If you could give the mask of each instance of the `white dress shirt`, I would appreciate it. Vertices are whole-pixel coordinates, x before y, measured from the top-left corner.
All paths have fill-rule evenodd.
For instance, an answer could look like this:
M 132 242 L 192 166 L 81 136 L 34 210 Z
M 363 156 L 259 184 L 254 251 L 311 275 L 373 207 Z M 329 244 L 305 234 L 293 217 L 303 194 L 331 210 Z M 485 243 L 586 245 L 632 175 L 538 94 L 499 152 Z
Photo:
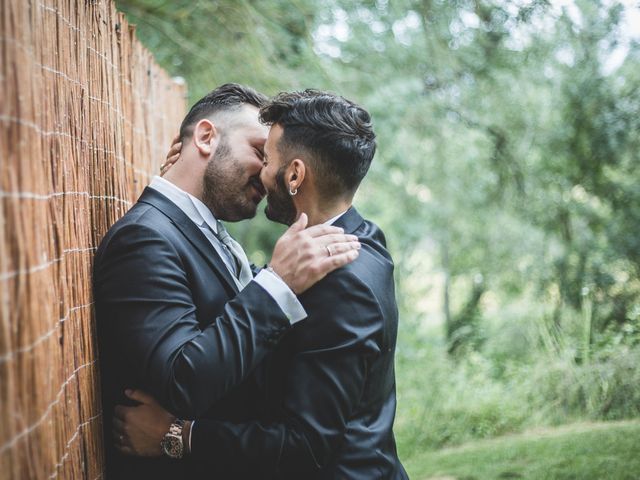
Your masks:
M 348 211 L 348 209 L 335 216 L 324 222 L 322 223 L 328 225 L 332 225 L 341 217 Z

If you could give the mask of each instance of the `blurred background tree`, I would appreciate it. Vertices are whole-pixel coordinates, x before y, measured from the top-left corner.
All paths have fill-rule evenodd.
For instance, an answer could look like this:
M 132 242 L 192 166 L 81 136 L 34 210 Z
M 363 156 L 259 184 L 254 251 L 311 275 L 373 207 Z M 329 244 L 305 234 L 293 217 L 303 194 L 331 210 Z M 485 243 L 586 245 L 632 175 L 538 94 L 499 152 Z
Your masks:
M 397 358 L 399 402 L 396 432 L 404 458 L 421 450 L 538 426 L 585 420 L 640 417 L 640 171 L 638 164 L 640 148 L 640 11 L 635 3 L 610 0 L 348 0 L 243 0 L 209 1 L 123 0 L 116 3 L 138 27 L 138 35 L 168 71 L 188 80 L 190 104 L 220 83 L 243 82 L 267 93 L 311 87 L 331 90 L 360 103 L 372 113 L 380 148 L 356 199 L 356 206 L 385 230 L 395 262 L 402 323 Z M 263 263 L 281 229 L 260 218 L 232 227 L 256 263 Z

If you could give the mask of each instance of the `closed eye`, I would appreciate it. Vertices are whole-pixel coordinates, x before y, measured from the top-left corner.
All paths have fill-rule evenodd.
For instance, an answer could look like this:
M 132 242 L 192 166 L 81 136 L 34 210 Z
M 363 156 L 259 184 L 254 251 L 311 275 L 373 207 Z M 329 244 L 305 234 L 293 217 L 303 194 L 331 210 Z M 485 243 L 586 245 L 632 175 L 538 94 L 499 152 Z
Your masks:
M 267 152 L 262 151 L 262 159 L 263 167 L 266 167 L 268 164 L 268 157 L 266 153 Z

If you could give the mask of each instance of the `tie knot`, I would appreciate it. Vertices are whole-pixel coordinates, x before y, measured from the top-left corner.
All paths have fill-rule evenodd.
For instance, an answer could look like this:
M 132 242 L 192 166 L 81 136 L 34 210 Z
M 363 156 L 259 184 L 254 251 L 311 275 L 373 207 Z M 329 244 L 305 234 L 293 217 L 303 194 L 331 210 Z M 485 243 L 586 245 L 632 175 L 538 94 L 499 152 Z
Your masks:
M 230 236 L 223 224 L 218 220 L 216 220 L 217 234 L 218 238 L 224 243 Z

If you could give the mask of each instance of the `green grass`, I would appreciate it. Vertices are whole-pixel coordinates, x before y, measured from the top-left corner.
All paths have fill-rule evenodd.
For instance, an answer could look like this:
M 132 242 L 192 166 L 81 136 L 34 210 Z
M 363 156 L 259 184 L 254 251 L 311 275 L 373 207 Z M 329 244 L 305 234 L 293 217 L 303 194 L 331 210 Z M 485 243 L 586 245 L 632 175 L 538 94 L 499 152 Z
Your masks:
M 468 443 L 458 447 L 443 449 L 414 455 L 403 462 L 412 480 L 464 480 L 509 479 L 597 480 L 640 479 L 640 420 L 625 422 L 589 423 L 575 424 L 554 429 L 534 430 L 521 434 Z

